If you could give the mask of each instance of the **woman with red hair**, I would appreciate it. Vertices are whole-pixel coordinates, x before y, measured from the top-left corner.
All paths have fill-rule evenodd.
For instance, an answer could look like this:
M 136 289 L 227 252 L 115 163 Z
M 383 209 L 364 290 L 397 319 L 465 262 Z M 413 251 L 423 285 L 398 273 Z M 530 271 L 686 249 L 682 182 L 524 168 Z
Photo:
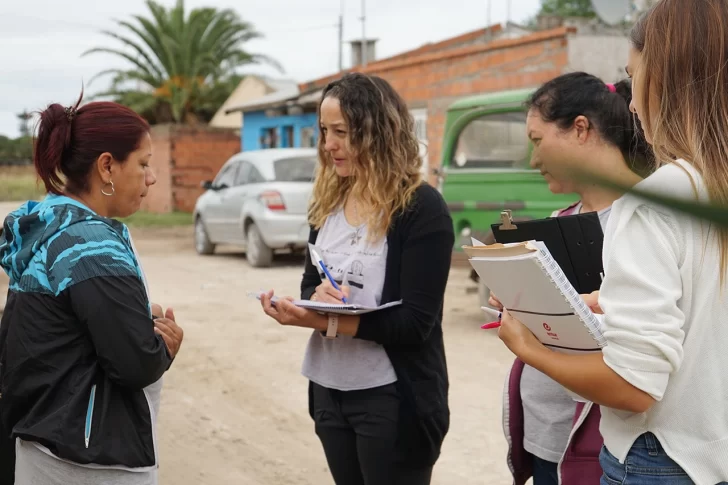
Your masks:
M 158 462 L 156 430 L 163 374 L 168 370 L 181 344 L 182 333 L 170 308 L 164 316 L 160 307 L 150 303 L 146 281 L 126 227 L 114 218 L 130 216 L 140 208 L 143 199 L 156 180 L 150 167 L 151 143 L 148 123 L 131 110 L 115 103 L 97 102 L 78 107 L 80 102 L 69 108 L 54 103 L 41 113 L 34 155 L 35 167 L 49 194 L 42 202 L 29 201 L 6 218 L 0 238 L 0 264 L 10 278 L 10 291 L 0 327 L 0 428 L 15 441 L 15 482 L 19 485 L 112 484 L 123 485 L 156 485 Z

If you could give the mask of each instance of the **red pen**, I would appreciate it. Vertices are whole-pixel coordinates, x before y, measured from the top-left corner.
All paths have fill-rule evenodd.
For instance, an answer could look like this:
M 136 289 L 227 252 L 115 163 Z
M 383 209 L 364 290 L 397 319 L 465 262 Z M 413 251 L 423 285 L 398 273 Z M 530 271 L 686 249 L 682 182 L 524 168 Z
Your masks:
M 481 307 L 482 312 L 483 311 L 491 317 L 498 320 L 482 325 L 480 328 L 486 330 L 499 328 L 501 325 L 500 321 L 502 317 L 502 313 L 498 311 L 488 307 Z

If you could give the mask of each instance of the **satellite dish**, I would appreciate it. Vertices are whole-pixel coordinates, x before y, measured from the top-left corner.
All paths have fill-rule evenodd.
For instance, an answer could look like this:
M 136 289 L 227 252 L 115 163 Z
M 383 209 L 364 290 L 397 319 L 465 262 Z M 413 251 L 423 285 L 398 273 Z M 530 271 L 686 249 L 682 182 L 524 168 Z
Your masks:
M 632 0 L 591 0 L 592 5 L 598 16 L 602 21 L 609 25 L 615 25 L 623 22 L 632 10 Z

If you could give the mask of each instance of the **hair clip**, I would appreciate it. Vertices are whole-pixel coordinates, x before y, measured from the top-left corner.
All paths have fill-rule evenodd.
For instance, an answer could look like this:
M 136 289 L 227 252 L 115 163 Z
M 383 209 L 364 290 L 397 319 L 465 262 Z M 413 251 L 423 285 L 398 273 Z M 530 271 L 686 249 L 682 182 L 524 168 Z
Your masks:
M 608 83 L 610 84 L 606 84 L 606 86 L 611 93 L 615 93 L 616 91 L 616 86 L 614 84 Z
M 77 109 L 73 107 L 68 107 L 64 108 L 64 110 L 69 122 L 71 122 L 77 113 Z

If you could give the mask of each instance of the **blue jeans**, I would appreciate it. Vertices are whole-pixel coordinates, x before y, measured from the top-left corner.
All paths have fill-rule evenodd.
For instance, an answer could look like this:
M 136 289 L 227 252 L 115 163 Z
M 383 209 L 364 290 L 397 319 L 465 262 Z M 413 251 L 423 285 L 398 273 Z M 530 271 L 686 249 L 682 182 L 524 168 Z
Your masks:
M 667 455 L 655 435 L 647 432 L 636 439 L 625 460 L 625 464 L 621 464 L 605 447 L 602 448 L 599 459 L 603 472 L 599 485 L 694 485 L 694 483 L 680 466 Z M 720 482 L 724 484 L 728 482 Z

